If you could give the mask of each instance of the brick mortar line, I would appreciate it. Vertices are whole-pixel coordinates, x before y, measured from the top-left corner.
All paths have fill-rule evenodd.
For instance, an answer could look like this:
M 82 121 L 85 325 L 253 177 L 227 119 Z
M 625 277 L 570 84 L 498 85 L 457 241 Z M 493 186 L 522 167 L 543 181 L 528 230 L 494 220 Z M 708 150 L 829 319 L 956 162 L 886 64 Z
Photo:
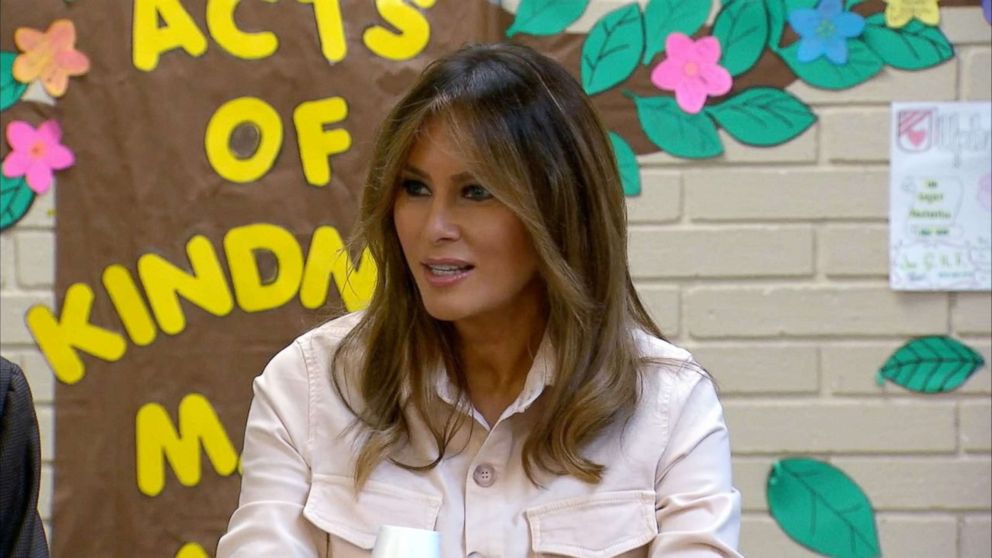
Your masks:
M 828 400 L 821 400 L 818 394 L 812 393 L 805 397 L 790 397 L 786 402 L 778 397 L 770 397 L 766 395 L 762 398 L 760 393 L 753 397 L 733 398 L 729 394 L 721 398 L 726 402 L 740 402 L 759 405 L 778 410 L 791 407 L 804 408 L 810 408 L 809 403 L 815 401 L 824 403 L 815 408 L 826 408 L 835 407 L 839 409 L 848 409 L 854 407 L 863 408 L 865 401 L 857 398 L 838 399 L 832 397 Z M 880 396 L 868 396 L 876 398 L 882 407 L 888 406 L 893 407 L 928 407 L 950 409 L 956 409 L 957 399 L 938 401 L 924 401 L 906 397 L 877 399 Z
M 784 277 L 770 276 L 748 276 L 741 279 L 748 280 L 742 285 L 748 290 L 754 290 L 753 287 L 780 288 L 796 287 L 795 282 Z M 855 281 L 844 281 L 842 285 L 864 288 L 882 288 L 891 292 L 900 293 L 932 295 L 937 294 L 946 296 L 949 292 L 943 291 L 891 291 L 888 279 L 862 279 Z M 681 277 L 680 286 L 689 288 L 702 287 L 713 285 L 719 286 L 729 280 L 739 283 L 740 279 L 729 277 L 708 277 L 702 278 L 697 277 Z M 804 284 L 802 288 L 792 290 L 808 290 Z M 665 279 L 658 277 L 652 277 L 649 279 Z M 818 283 L 825 286 L 832 283 Z M 639 283 L 635 276 L 635 285 Z
M 948 510 L 944 511 L 901 509 L 881 509 L 873 508 L 876 512 L 874 517 L 895 520 L 904 519 L 908 520 L 917 519 L 938 519 L 943 518 L 955 520 L 955 525 L 959 532 L 962 526 L 962 520 L 974 518 L 985 518 L 990 517 L 990 512 L 972 509 L 964 510 Z M 774 523 L 774 519 L 767 510 L 750 509 L 742 511 L 742 519 L 770 518 Z
M 811 253 L 814 279 L 822 282 L 826 282 L 825 270 L 821 264 L 821 256 L 823 252 L 822 247 L 822 236 L 826 226 L 823 222 L 810 225 L 812 233 L 812 240 Z
M 884 100 L 871 99 L 873 100 L 858 100 L 854 102 L 832 101 L 825 101 L 809 102 L 804 100 L 804 103 L 814 108 L 828 109 L 832 113 L 840 112 L 845 110 L 870 109 L 887 109 L 891 107 L 891 103 L 896 102 L 904 102 L 896 99 Z M 936 103 L 951 102 L 955 99 L 939 100 L 930 99 L 922 101 L 911 101 L 922 103 Z M 953 64 L 956 76 L 962 64 Z M 958 93 L 958 86 L 954 88 Z
M 932 510 L 894 509 L 880 509 L 872 507 L 875 511 L 875 517 L 893 520 L 905 519 L 909 520 L 916 519 L 951 519 L 959 533 L 962 527 L 963 520 L 974 518 L 984 519 L 990 515 L 988 511 L 970 509 L 966 510 L 949 510 L 936 512 Z M 768 510 L 751 509 L 741 511 L 741 519 L 769 518 L 774 522 L 775 519 Z
M 754 454 L 732 453 L 732 459 L 737 459 L 741 457 L 762 457 L 773 460 L 788 458 L 811 458 L 828 462 L 843 469 L 843 462 L 839 465 L 833 461 L 839 458 L 843 460 L 860 459 L 873 456 L 876 454 L 845 454 L 844 456 L 832 455 L 825 456 L 821 453 L 786 450 L 787 451 L 771 452 L 764 454 Z M 945 454 L 934 454 L 926 456 L 957 464 L 975 463 L 988 464 L 988 459 L 983 460 L 973 459 L 960 459 L 954 454 L 949 453 Z M 921 458 L 920 454 L 891 454 L 885 454 L 884 464 L 912 462 Z M 976 509 L 971 507 L 962 509 Z
M 790 342 L 797 344 L 807 344 L 817 341 L 828 341 L 835 344 L 850 343 L 857 341 L 880 343 L 904 343 L 917 335 L 891 334 L 893 335 L 844 333 L 840 334 L 813 336 L 805 335 L 785 336 L 781 335 L 773 336 L 751 336 L 735 335 L 713 336 L 692 336 L 680 339 L 681 342 L 706 343 L 713 344 L 722 342 L 739 344 L 765 342 L 769 341 Z M 944 334 L 945 332 L 935 330 L 930 334 Z M 984 341 L 991 341 L 985 337 Z
M 775 165 L 776 168 L 787 167 L 792 168 L 806 165 L 812 168 L 820 168 L 816 166 L 809 165 L 817 160 L 815 159 L 804 159 L 802 160 L 793 160 L 771 161 L 766 160 L 756 161 L 731 161 L 720 164 L 712 163 L 713 166 L 701 166 L 697 163 L 662 162 L 650 161 L 638 161 L 641 170 L 690 171 L 694 172 L 705 171 L 711 169 L 728 169 L 736 167 L 741 167 L 751 169 L 762 166 Z M 651 155 L 640 156 L 643 157 L 650 157 Z M 753 149 L 762 149 L 755 146 Z
M 735 231 L 757 231 L 773 229 L 808 229 L 813 230 L 813 223 L 800 222 L 792 223 L 764 223 L 752 221 L 728 226 L 723 224 L 702 224 L 695 222 L 674 222 L 668 225 L 659 223 L 639 222 L 631 223 L 628 227 L 628 232 L 668 232 L 672 231 L 679 232 L 703 232 L 726 231 L 732 226 Z
M 948 454 L 918 453 L 912 454 L 900 454 L 889 452 L 877 454 L 877 461 L 891 462 L 894 458 L 903 461 L 913 460 L 918 461 L 950 461 L 967 463 L 976 462 L 983 462 L 992 458 L 992 454 L 984 454 L 978 457 L 971 455 L 964 459 L 949 458 Z M 775 461 L 774 456 L 783 457 L 785 452 L 766 455 L 755 455 L 738 452 L 731 452 L 736 463 L 752 465 L 764 464 L 770 460 Z M 803 452 L 801 457 L 807 457 L 828 460 L 839 459 L 843 460 L 850 459 L 864 460 L 866 455 L 853 452 L 835 453 L 828 453 L 822 452 Z
M 54 289 L 45 287 L 25 288 L 10 289 L 12 285 L 8 285 L 1 289 L 0 290 L 0 295 L 19 295 L 45 293 L 51 293 Z M 16 287 L 21 287 L 18 282 L 14 282 Z
M 776 172 L 782 175 L 781 169 L 782 163 L 791 163 L 789 171 L 802 170 L 794 167 L 801 167 L 805 166 L 806 170 L 825 173 L 833 167 L 830 161 L 821 161 L 817 159 L 803 161 L 753 161 L 749 162 L 743 161 L 721 162 L 704 165 L 697 163 L 686 163 L 646 161 L 638 161 L 642 170 L 680 171 L 683 175 L 688 173 L 695 174 L 710 174 L 715 173 L 730 174 L 738 166 L 745 167 L 751 171 L 761 171 Z M 863 166 L 865 171 L 889 171 L 889 164 L 876 160 L 865 160 Z M 851 170 L 847 165 L 841 169 L 847 171 Z
M 35 232 L 39 231 L 52 232 L 56 231 L 55 225 L 25 224 L 18 223 L 16 229 L 11 229 L 8 234 L 5 230 L 2 234 L 8 238 L 12 238 L 21 232 L 27 232 L 31 231 Z
M 832 217 L 828 218 L 782 218 L 778 219 L 770 218 L 766 219 L 750 218 L 719 219 L 703 218 L 690 219 L 689 223 L 696 224 L 714 224 L 718 226 L 752 224 L 766 224 L 770 226 L 780 224 L 794 224 L 798 225 L 809 224 L 835 224 L 847 226 L 858 225 L 876 226 L 881 225 L 888 225 L 889 221 L 887 217 L 868 218 L 860 217 L 845 218 L 841 217 Z M 647 222 L 636 222 L 632 224 L 652 224 Z
M 880 273 L 870 274 L 828 275 L 824 279 L 811 274 L 800 276 L 769 275 L 757 276 L 753 275 L 741 276 L 707 276 L 704 280 L 697 276 L 676 275 L 670 276 L 650 276 L 642 275 L 634 276 L 635 285 L 648 284 L 659 282 L 665 285 L 677 280 L 683 282 L 690 280 L 694 282 L 690 287 L 713 285 L 722 285 L 731 281 L 735 284 L 739 284 L 746 288 L 753 286 L 761 282 L 798 278 L 811 279 L 813 283 L 808 282 L 798 283 L 794 281 L 782 282 L 781 286 L 807 286 L 811 284 L 827 286 L 831 285 L 889 287 L 888 276 Z M 897 293 L 938 293 L 947 294 L 947 292 L 935 291 L 891 291 Z M 780 285 L 768 285 L 774 287 Z
M 978 401 L 983 402 L 989 401 L 990 393 L 954 393 L 937 396 L 923 396 L 910 393 L 902 394 L 881 393 L 875 394 L 841 394 L 830 392 L 823 394 L 816 392 L 770 392 L 766 390 L 759 392 L 730 392 L 720 389 L 720 398 L 724 401 L 742 401 L 769 404 L 782 403 L 781 397 L 788 397 L 787 403 L 807 403 L 811 401 L 821 401 L 831 403 L 864 403 L 870 401 L 875 401 L 930 404 L 943 403 L 970 403 Z M 717 375 L 716 380 L 720 384 L 721 377 Z M 767 400 L 762 398 L 773 397 Z
M 836 282 L 842 284 L 850 281 L 879 279 L 881 278 L 888 279 L 888 275 L 884 275 L 880 273 L 872 273 L 868 272 L 864 273 L 849 273 L 841 275 L 836 272 L 832 274 L 824 269 L 825 276 L 823 281 L 830 283 Z
M 928 453 L 917 452 L 913 453 L 897 453 L 891 452 L 861 453 L 849 451 L 834 453 L 828 453 L 821 451 L 791 451 L 785 451 L 758 453 L 733 451 L 732 455 L 735 460 L 743 458 L 755 458 L 754 462 L 776 457 L 795 456 L 808 457 L 826 460 L 846 460 L 877 461 L 881 463 L 889 463 L 894 460 L 930 463 L 946 462 L 983 464 L 992 459 L 992 454 L 988 453 L 979 455 L 973 454 L 961 458 L 953 454 L 932 452 Z

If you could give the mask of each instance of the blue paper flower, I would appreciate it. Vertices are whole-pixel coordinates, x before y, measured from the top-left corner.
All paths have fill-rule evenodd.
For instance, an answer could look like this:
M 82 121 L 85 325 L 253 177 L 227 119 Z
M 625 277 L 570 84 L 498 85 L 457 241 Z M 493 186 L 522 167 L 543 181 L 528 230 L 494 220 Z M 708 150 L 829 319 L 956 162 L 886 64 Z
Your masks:
M 815 9 L 797 9 L 790 12 L 788 19 L 791 26 L 801 38 L 796 58 L 801 62 L 810 62 L 825 55 L 832 64 L 841 65 L 846 64 L 848 56 L 847 39 L 861 34 L 865 26 L 865 21 L 863 17 L 855 13 L 843 10 L 842 0 L 822 0 Z

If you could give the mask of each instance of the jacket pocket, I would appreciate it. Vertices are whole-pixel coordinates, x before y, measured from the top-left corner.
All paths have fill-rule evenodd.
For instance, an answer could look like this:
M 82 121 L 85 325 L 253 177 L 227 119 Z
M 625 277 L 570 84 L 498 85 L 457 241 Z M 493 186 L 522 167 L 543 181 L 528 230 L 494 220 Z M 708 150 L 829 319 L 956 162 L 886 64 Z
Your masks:
M 311 487 L 303 512 L 304 517 L 319 528 L 360 548 L 369 550 L 373 548 L 379 529 L 383 525 L 392 525 L 422 529 L 433 530 L 442 503 L 441 498 L 424 494 L 390 484 L 368 480 L 356 499 L 353 478 L 343 476 L 314 474 Z
M 613 557 L 646 544 L 657 535 L 658 530 L 654 507 L 655 495 L 652 491 L 633 490 L 600 493 L 588 496 L 560 500 L 525 510 L 532 538 L 532 550 L 536 553 L 547 553 L 579 558 L 602 558 Z

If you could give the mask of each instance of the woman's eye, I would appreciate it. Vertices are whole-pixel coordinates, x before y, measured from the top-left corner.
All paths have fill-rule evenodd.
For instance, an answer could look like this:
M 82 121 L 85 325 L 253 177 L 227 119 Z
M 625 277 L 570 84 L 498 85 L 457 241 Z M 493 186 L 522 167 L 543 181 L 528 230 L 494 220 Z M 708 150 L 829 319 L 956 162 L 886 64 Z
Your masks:
M 401 186 L 406 194 L 415 197 L 430 195 L 430 189 L 422 182 L 418 180 L 407 179 L 402 181 Z
M 480 201 L 492 199 L 493 195 L 484 187 L 477 185 L 468 185 L 463 190 L 463 195 L 468 199 L 475 201 Z

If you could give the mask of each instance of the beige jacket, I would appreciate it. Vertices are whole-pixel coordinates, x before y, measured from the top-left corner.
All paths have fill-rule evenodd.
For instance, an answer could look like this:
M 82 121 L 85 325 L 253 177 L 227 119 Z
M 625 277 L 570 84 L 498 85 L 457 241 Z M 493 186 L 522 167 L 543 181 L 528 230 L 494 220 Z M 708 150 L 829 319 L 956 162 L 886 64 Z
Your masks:
M 491 429 L 476 411 L 452 445 L 454 451 L 432 470 L 414 473 L 387 461 L 376 468 L 356 500 L 352 479 L 359 432 L 349 428 L 354 418 L 333 388 L 329 375 L 331 355 L 340 340 L 358 321 L 354 313 L 311 330 L 275 356 L 256 382 L 245 435 L 241 500 L 219 545 L 217 558 L 294 557 L 369 558 L 380 525 L 388 524 L 440 531 L 443 557 L 495 558 L 558 555 L 584 558 L 627 557 L 737 557 L 741 497 L 732 485 L 728 433 L 712 383 L 696 372 L 677 366 L 691 357 L 686 351 L 651 336 L 639 335 L 638 342 L 645 353 L 673 361 L 672 366 L 657 366 L 646 375 L 638 408 L 626 426 L 618 425 L 590 445 L 584 454 L 607 468 L 602 481 L 594 486 L 570 477 L 542 476 L 538 488 L 525 475 L 520 455 L 544 387 L 554 381 L 553 358 L 547 338 L 538 352 L 521 394 Z M 434 442 L 427 438 L 424 420 L 410 413 L 412 440 L 407 455 L 430 455 Z M 455 389 L 440 370 L 436 374 L 438 394 L 448 405 L 455 402 Z

